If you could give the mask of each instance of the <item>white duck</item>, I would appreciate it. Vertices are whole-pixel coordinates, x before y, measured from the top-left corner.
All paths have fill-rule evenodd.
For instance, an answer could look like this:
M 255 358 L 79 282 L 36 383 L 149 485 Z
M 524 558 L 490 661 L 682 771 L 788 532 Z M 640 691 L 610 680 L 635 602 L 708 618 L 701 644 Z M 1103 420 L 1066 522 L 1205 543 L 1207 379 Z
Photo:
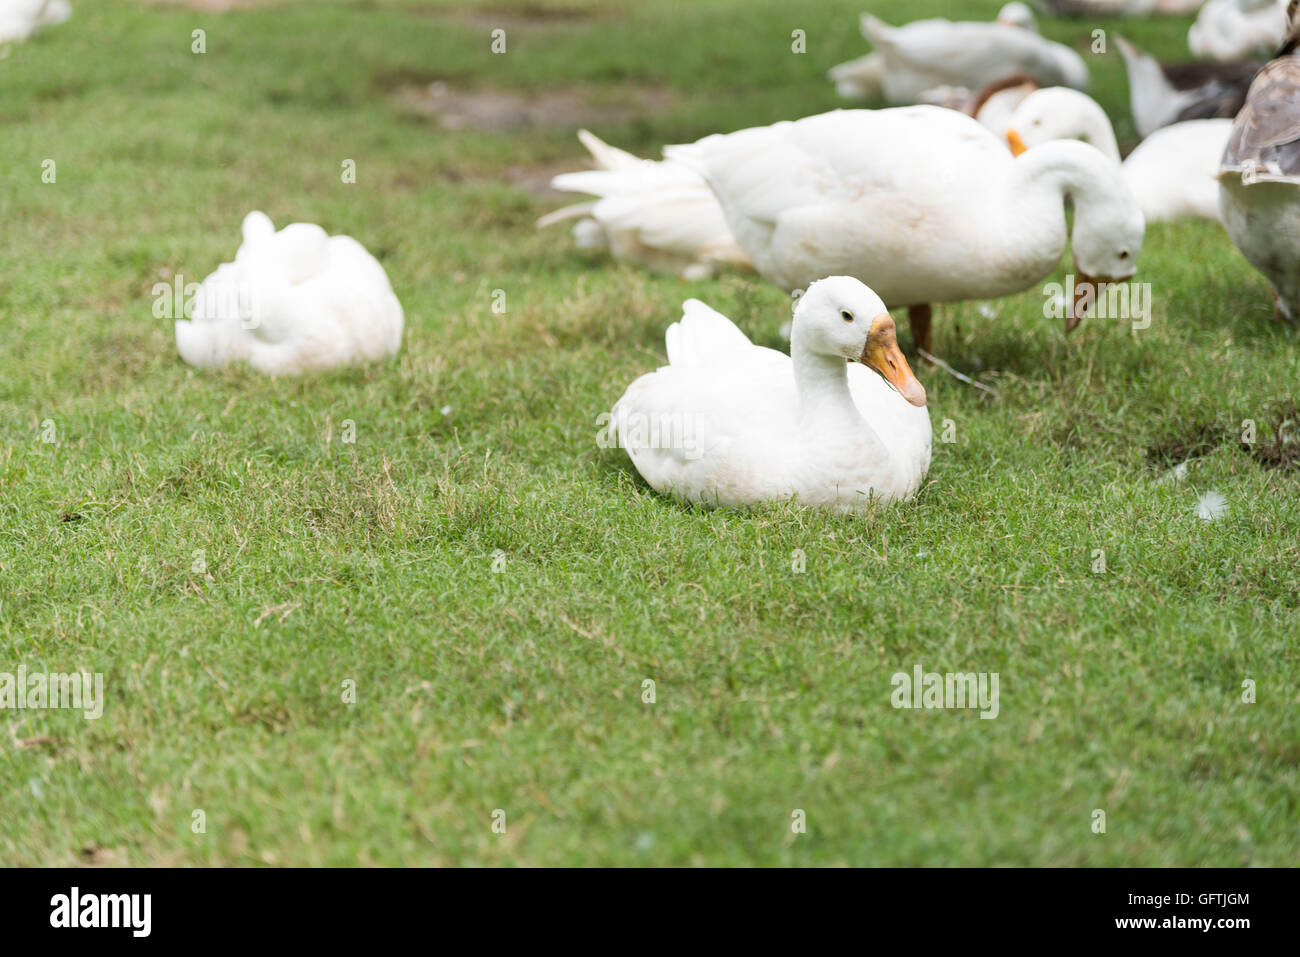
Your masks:
M 1225 62 L 1272 55 L 1284 40 L 1287 28 L 1287 0 L 1209 0 L 1201 9 L 1188 34 L 1188 46 L 1193 55 Z
M 1237 117 L 1224 156 L 1219 179 L 1222 223 L 1244 257 L 1270 281 L 1274 292 L 1276 317 L 1300 322 L 1300 56 L 1290 55 L 1269 62 L 1251 85 L 1245 106 Z
M 1025 74 L 1042 85 L 1066 85 L 1086 90 L 1090 78 L 1082 57 L 1068 47 L 1039 36 L 1032 13 L 1024 3 L 1014 2 L 1003 7 L 996 22 L 955 22 L 940 18 L 920 20 L 896 28 L 866 13 L 861 17 L 861 31 L 875 49 L 873 53 L 833 68 L 828 75 L 842 96 L 865 98 L 882 98 L 893 105 L 918 103 L 934 88 L 946 86 L 977 90 L 1013 74 Z
M 683 319 L 669 327 L 666 338 L 669 364 L 636 379 L 613 408 L 608 436 L 626 449 L 635 467 L 653 488 L 684 500 L 718 506 L 741 506 L 786 499 L 845 512 L 865 510 L 872 502 L 907 498 L 917 490 L 930 464 L 931 429 L 924 390 L 898 349 L 893 321 L 878 295 L 850 277 L 832 277 L 812 284 L 796 305 L 791 332 L 791 356 L 755 345 L 726 318 L 695 299 L 685 302 Z
M 1137 48 L 1121 36 L 1115 38 L 1125 65 L 1130 89 L 1130 110 L 1139 135 L 1145 138 L 1161 127 L 1186 120 L 1234 117 L 1244 101 L 1245 93 L 1259 65 L 1253 61 L 1224 63 L 1202 62 L 1163 64 Z
M 645 160 L 609 145 L 584 129 L 577 134 L 597 165 L 597 170 L 560 174 L 550 184 L 557 190 L 590 194 L 601 199 L 565 207 L 539 219 L 538 227 L 581 216 L 573 231 L 581 247 L 607 247 L 616 259 L 634 262 L 658 271 L 677 273 L 686 279 L 707 278 L 718 264 L 749 266 L 747 257 L 737 245 L 709 187 L 696 171 L 675 162 Z
M 1072 240 L 1082 298 L 1086 279 L 1117 281 L 1134 275 L 1144 233 L 1144 219 L 1116 164 L 1093 147 L 1073 141 L 1055 141 L 1014 159 L 1001 139 L 964 114 L 930 105 L 877 110 L 845 110 L 705 138 L 693 144 L 667 148 L 666 154 L 700 170 L 712 187 L 736 238 L 760 273 L 788 290 L 803 288 L 819 275 L 852 275 L 868 283 L 889 303 L 908 306 L 915 344 L 930 352 L 930 302 L 999 298 L 1034 286 L 1055 269 L 1068 239 L 1065 200 L 1073 197 L 1075 211 Z M 1067 330 L 1082 318 L 1077 308 L 1069 309 Z
M 1195 11 L 1205 0 L 1039 0 L 1039 5 L 1054 15 L 1064 17 L 1129 16 L 1173 15 L 1186 15 Z
M 0 4 L 0 44 L 25 41 L 41 29 L 64 22 L 71 16 L 71 8 L 68 0 L 3 0 Z
M 183 359 L 194 366 L 213 367 L 243 360 L 265 374 L 301 373 L 389 357 L 399 350 L 404 314 L 382 266 L 354 239 L 341 235 L 331 237 L 318 225 L 296 222 L 277 232 L 266 214 L 254 210 L 242 224 L 243 241 L 232 263 L 225 263 L 203 281 L 185 313 L 188 319 L 176 321 L 177 347 Z
M 999 136 L 1004 135 L 1010 116 L 1027 95 L 1040 87 L 1037 82 L 1025 75 L 1011 75 L 976 92 L 962 87 L 941 86 L 927 91 L 921 97 L 922 103 L 940 106 L 966 113 Z
M 1232 125 L 1230 118 L 1186 121 L 1163 127 L 1141 142 L 1121 164 L 1122 175 L 1136 197 L 1147 222 L 1193 217 L 1218 221 L 1219 185 L 1216 177 Z M 1076 139 L 1092 145 L 1119 163 L 1121 155 L 1109 120 L 1102 107 L 1084 93 L 1059 87 L 1039 90 L 1026 97 L 1010 118 L 1004 132 L 1015 156 L 1032 147 L 1055 139 Z

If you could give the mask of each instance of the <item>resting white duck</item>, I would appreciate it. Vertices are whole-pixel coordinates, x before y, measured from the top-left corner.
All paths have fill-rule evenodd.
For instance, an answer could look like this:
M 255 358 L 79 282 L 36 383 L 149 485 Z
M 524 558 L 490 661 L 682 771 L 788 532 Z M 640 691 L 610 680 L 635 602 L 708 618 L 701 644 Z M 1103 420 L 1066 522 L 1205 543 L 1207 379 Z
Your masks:
M 866 13 L 861 17 L 861 31 L 875 49 L 873 53 L 833 68 L 828 75 L 842 96 L 881 99 L 892 104 L 912 104 L 921 101 L 929 90 L 945 86 L 977 90 L 1013 74 L 1026 74 L 1042 85 L 1064 85 L 1086 89 L 1090 78 L 1082 57 L 1068 47 L 1039 36 L 1031 10 L 1023 3 L 1014 2 L 1003 7 L 996 22 L 955 22 L 940 18 L 920 20 L 896 28 Z
M 398 351 L 405 317 L 382 266 L 355 240 L 347 236 L 330 236 L 318 225 L 296 222 L 277 232 L 269 217 L 255 210 L 242 223 L 243 242 L 232 263 L 224 263 L 203 281 L 186 312 L 188 319 L 176 321 L 177 348 L 185 362 L 202 367 L 217 367 L 243 360 L 266 374 L 296 374 L 389 357 Z
M 1233 123 L 1228 118 L 1185 121 L 1159 129 L 1137 146 L 1121 165 L 1122 175 L 1137 199 L 1147 222 L 1193 217 L 1218 221 L 1219 189 L 1217 174 Z M 1119 163 L 1120 153 L 1110 121 L 1101 106 L 1082 92 L 1058 87 L 1036 91 L 1025 98 L 1010 118 L 1004 132 L 1014 155 L 1054 139 L 1076 139 L 1092 145 Z
M 656 491 L 710 506 L 742 506 L 785 499 L 844 512 L 862 511 L 875 502 L 908 498 L 917 490 L 931 462 L 931 428 L 924 391 L 897 346 L 894 323 L 880 297 L 856 279 L 840 276 L 815 282 L 797 302 L 791 328 L 791 355 L 754 345 L 732 322 L 696 299 L 685 302 L 683 318 L 669 327 L 666 337 L 669 364 L 636 379 L 612 409 L 609 437 L 625 448 L 638 471 Z
M 1220 210 L 1225 228 L 1245 258 L 1269 280 L 1274 292 L 1276 318 L 1300 322 L 1300 56 L 1290 55 L 1272 61 L 1260 73 L 1250 87 L 1245 106 L 1235 120 L 1220 172 Z
M 710 189 L 696 171 L 675 162 L 645 160 L 605 143 L 585 129 L 577 134 L 597 165 L 597 170 L 560 174 L 550 184 L 557 190 L 596 195 L 601 199 L 568 206 L 540 218 L 539 228 L 581 216 L 573 231 L 579 247 L 607 247 L 615 258 L 633 262 L 661 272 L 673 272 L 687 279 L 707 278 L 719 264 L 748 267 L 748 259 L 735 241 Z
M 931 302 L 997 298 L 1033 287 L 1056 268 L 1067 241 L 1066 198 L 1073 198 L 1075 213 L 1072 240 L 1080 298 L 1067 312 L 1067 331 L 1077 325 L 1087 281 L 1119 281 L 1134 275 L 1144 233 L 1144 217 L 1115 163 L 1090 145 L 1068 140 L 1050 142 L 1013 159 L 1003 140 L 964 114 L 930 105 L 876 110 L 842 110 L 706 138 L 692 144 L 667 148 L 666 154 L 698 169 L 712 187 L 737 240 L 761 274 L 789 291 L 805 287 L 820 275 L 852 275 L 871 285 L 890 304 L 908 306 L 914 343 L 931 353 Z
M 64 22 L 71 16 L 71 8 L 68 0 L 3 0 L 0 4 L 0 44 L 25 41 L 41 29 Z
M 1193 55 L 1225 62 L 1272 55 L 1284 40 L 1287 28 L 1287 0 L 1209 0 L 1201 9 L 1188 34 L 1188 48 Z

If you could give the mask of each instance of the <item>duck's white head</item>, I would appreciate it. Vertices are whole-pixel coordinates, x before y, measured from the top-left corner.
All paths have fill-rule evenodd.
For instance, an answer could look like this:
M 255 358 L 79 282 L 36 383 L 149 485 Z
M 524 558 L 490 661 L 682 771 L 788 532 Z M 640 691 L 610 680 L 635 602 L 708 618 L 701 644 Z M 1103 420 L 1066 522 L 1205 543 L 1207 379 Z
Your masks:
M 1016 27 L 1037 31 L 1036 18 L 1028 4 L 1014 0 L 1001 7 L 996 19 L 999 24 L 1006 26 Z
M 1022 100 L 1011 115 L 1005 133 L 1010 149 L 1015 156 L 1030 148 L 1054 139 L 1073 139 L 1090 144 L 1117 162 L 1121 158 L 1110 121 L 1101 106 L 1087 94 L 1065 87 L 1051 87 L 1034 91 Z
M 1098 285 L 1125 282 L 1134 276 L 1145 232 L 1145 218 L 1135 197 L 1121 177 L 1115 184 L 1112 192 L 1096 197 L 1089 203 L 1076 202 L 1074 226 L 1071 238 L 1076 274 L 1076 302 L 1065 325 L 1068 333 L 1084 318 L 1079 306 L 1090 287 L 1095 290 Z
M 863 363 L 881 376 L 911 404 L 922 407 L 926 404 L 925 390 L 912 372 L 897 343 L 895 323 L 880 297 L 866 285 L 853 277 L 837 276 L 815 281 L 800 298 L 795 311 L 791 332 L 792 349 Z
M 1010 162 L 1023 177 L 1020 182 L 1049 184 L 1054 204 L 1062 199 L 1072 199 L 1074 207 L 1074 222 L 1070 237 L 1075 265 L 1075 305 L 1067 312 L 1066 331 L 1072 330 L 1082 318 L 1080 307 L 1088 292 L 1099 284 L 1125 282 L 1135 274 L 1145 232 L 1145 219 L 1136 196 L 1126 180 L 1121 166 L 1092 146 L 1075 140 L 1065 139 L 1042 143 Z

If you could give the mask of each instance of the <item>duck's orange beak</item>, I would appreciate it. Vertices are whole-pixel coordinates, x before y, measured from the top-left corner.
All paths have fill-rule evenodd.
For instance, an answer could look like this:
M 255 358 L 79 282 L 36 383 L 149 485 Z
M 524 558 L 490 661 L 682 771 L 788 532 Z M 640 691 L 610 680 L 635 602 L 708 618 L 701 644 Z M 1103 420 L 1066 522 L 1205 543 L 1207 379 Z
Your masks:
M 875 371 L 900 393 L 904 399 L 915 406 L 925 406 L 927 399 L 925 390 L 910 368 L 897 343 L 895 322 L 887 312 L 874 319 L 860 359 L 862 363 Z
M 1008 144 L 1013 156 L 1018 156 L 1025 152 L 1028 148 L 1016 130 L 1012 129 L 1008 129 L 1005 134 Z
M 1065 329 L 1066 333 L 1072 332 L 1092 308 L 1095 301 L 1098 280 L 1083 273 L 1076 273 L 1073 302 L 1070 309 L 1067 313 Z

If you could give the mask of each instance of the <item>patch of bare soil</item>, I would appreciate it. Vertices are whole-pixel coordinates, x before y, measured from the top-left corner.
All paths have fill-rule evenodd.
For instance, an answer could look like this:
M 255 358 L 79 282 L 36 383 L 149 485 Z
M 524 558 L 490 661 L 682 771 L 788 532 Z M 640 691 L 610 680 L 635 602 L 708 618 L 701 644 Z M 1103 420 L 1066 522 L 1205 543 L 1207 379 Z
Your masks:
M 608 9 L 594 6 L 580 6 L 536 2 L 510 6 L 500 5 L 478 5 L 454 9 L 441 14 L 463 23 L 489 28 L 508 28 L 512 26 L 545 27 L 564 27 L 608 18 L 615 12 Z
M 1251 456 L 1265 469 L 1278 469 L 1283 471 L 1300 470 L 1300 406 L 1294 402 L 1280 403 L 1270 411 L 1267 432 L 1250 447 Z
M 576 128 L 622 123 L 647 114 L 661 112 L 672 105 L 673 97 L 667 89 L 636 87 L 593 90 L 577 87 L 522 92 L 486 88 L 457 89 L 442 80 L 424 85 L 399 87 L 394 95 L 401 108 L 437 119 L 443 128 L 451 130 L 469 129 L 495 132 L 534 128 Z
M 239 8 L 247 8 L 272 3 L 276 0 L 145 0 L 149 5 L 182 7 L 203 12 L 225 12 Z
M 1167 469 L 1192 459 L 1207 455 L 1229 441 L 1229 430 L 1220 424 L 1203 422 L 1190 425 L 1150 445 L 1147 450 L 1148 461 L 1153 468 Z
M 1234 447 L 1247 453 L 1264 469 L 1285 471 L 1300 470 L 1300 404 L 1289 401 L 1273 404 L 1259 421 L 1254 441 L 1244 441 L 1241 425 L 1227 421 L 1195 423 L 1149 446 L 1147 450 L 1148 463 L 1154 468 L 1166 469 L 1209 454 L 1221 447 Z

